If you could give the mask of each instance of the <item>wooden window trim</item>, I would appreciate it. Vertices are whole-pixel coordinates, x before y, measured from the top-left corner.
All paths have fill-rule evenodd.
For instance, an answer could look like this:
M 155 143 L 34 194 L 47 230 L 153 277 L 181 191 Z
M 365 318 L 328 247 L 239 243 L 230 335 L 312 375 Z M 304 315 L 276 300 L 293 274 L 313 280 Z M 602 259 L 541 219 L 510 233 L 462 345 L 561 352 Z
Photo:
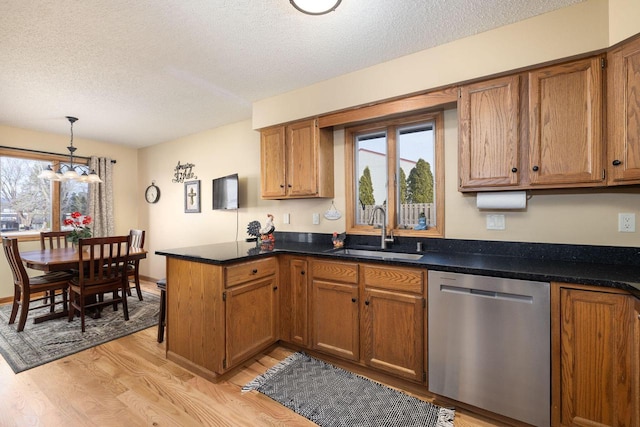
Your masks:
M 355 164 L 355 148 L 354 139 L 356 134 L 364 131 L 373 132 L 377 130 L 385 130 L 390 127 L 403 126 L 418 122 L 431 121 L 435 122 L 435 144 L 436 172 L 434 177 L 436 184 L 435 190 L 436 210 L 436 226 L 425 230 L 400 229 L 395 227 L 397 216 L 395 207 L 396 200 L 396 190 L 397 182 L 389 182 L 389 188 L 393 187 L 393 191 L 389 191 L 388 196 L 389 205 L 395 208 L 387 211 L 387 225 L 389 230 L 393 230 L 394 236 L 407 237 L 424 237 L 443 238 L 445 229 L 444 218 L 445 209 L 444 204 L 445 200 L 444 185 L 444 112 L 437 112 L 425 113 L 397 119 L 391 119 L 353 127 L 345 129 L 345 186 L 346 206 L 345 225 L 347 234 L 374 235 L 380 235 L 380 230 L 368 225 L 356 224 L 354 203 L 356 187 Z M 387 162 L 387 175 L 390 179 L 395 176 L 396 162 Z M 395 159 L 395 143 L 388 145 L 388 158 Z M 396 138 L 395 132 L 388 132 L 387 138 Z M 394 224 L 393 228 L 388 226 Z

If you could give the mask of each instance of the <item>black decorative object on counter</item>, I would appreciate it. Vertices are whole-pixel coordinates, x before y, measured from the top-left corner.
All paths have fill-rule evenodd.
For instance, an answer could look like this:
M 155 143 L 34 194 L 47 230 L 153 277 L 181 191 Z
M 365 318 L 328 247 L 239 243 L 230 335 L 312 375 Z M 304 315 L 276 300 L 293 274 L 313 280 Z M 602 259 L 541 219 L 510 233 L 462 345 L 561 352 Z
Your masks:
M 260 234 L 261 225 L 259 221 L 254 220 L 249 223 L 247 227 L 247 234 L 254 237 L 252 237 L 245 240 L 247 241 L 257 241 L 257 239 Z

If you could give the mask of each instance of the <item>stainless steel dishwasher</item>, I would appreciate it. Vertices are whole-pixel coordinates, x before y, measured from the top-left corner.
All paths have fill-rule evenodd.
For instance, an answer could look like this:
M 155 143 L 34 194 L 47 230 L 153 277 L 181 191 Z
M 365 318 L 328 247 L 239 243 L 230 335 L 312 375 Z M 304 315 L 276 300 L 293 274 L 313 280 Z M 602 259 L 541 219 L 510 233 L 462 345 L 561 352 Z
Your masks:
M 431 392 L 537 426 L 550 426 L 550 392 L 550 287 L 548 283 L 444 272 L 430 271 L 428 277 L 428 387 Z

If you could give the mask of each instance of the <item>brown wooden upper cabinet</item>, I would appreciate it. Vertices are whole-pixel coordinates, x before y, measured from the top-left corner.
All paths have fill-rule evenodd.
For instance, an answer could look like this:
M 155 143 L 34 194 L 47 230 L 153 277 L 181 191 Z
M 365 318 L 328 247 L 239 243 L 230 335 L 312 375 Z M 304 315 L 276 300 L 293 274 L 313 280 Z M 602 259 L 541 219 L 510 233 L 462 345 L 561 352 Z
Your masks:
M 534 186 L 545 185 L 604 184 L 603 163 L 603 82 L 602 57 L 598 56 L 529 72 L 529 170 L 530 184 Z
M 459 119 L 460 161 L 460 191 L 479 191 L 522 188 L 560 188 L 604 185 L 603 100 L 603 86 L 602 55 L 538 69 L 523 73 L 464 86 L 460 90 Z
M 640 183 L 640 37 L 617 47 L 608 53 L 608 154 L 607 159 L 608 185 L 633 184 Z
M 459 130 L 460 148 L 459 152 L 460 188 L 516 186 L 520 183 L 519 176 L 520 161 L 519 156 L 520 139 L 519 134 L 520 112 L 520 76 L 516 75 L 468 85 L 461 87 L 458 109 L 459 115 Z
M 263 199 L 318 198 L 334 197 L 333 141 L 333 131 L 329 128 L 319 129 L 317 120 L 313 119 L 265 129 L 261 131 L 261 191 Z

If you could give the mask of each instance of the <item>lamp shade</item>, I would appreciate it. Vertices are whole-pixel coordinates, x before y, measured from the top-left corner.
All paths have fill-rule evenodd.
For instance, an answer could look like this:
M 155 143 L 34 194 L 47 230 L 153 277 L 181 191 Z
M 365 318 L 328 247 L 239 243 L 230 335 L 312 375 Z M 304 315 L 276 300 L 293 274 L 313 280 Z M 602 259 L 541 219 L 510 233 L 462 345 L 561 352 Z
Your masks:
M 290 0 L 290 3 L 298 10 L 306 14 L 315 15 L 320 15 L 325 14 L 334 10 L 341 4 L 341 0 Z

